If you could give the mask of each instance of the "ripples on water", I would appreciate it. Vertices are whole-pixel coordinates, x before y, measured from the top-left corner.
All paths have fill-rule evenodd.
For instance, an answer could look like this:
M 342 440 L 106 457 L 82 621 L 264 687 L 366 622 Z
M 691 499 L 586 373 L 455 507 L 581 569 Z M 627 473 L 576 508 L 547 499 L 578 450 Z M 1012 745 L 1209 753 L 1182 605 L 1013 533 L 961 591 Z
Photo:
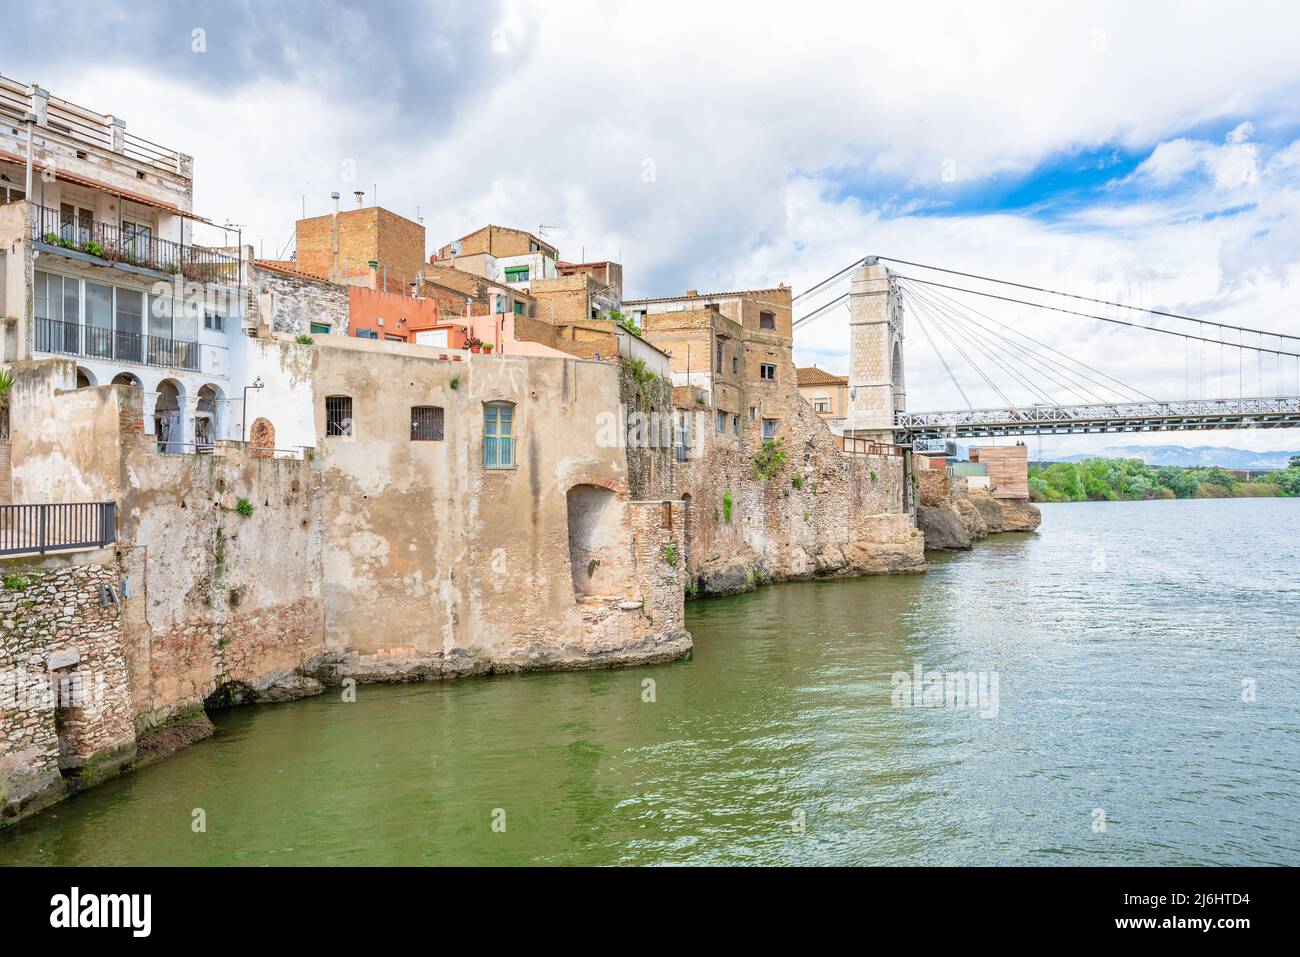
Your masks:
M 1046 506 L 1040 535 L 998 537 L 963 555 L 936 558 L 928 575 L 782 585 L 687 607 L 698 650 L 690 662 L 613 672 L 527 675 L 420 685 L 360 687 L 356 704 L 343 704 L 336 691 L 316 700 L 222 713 L 215 739 L 73 799 L 34 821 L 0 833 L 0 863 L 121 864 L 612 864 L 727 863 L 804 864 L 1300 864 L 1300 747 L 1296 672 L 1300 500 L 1231 500 Z M 956 709 L 891 708 L 891 675 L 919 662 L 928 670 L 999 673 L 999 707 L 995 719 Z M 191 811 L 206 811 L 207 833 L 191 833 Z M 1257 702 L 1241 702 L 1243 677 L 1256 681 Z M 642 703 L 644 680 L 655 680 L 656 702 Z M 505 810 L 506 833 L 490 829 L 497 808 Z M 1095 808 L 1105 814 L 1106 831 L 1093 830 Z

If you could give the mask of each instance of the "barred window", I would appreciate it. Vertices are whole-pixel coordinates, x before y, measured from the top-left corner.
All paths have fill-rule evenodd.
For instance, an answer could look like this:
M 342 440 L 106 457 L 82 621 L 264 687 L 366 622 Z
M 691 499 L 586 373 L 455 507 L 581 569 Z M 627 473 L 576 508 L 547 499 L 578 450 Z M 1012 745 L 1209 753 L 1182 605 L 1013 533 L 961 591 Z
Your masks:
M 331 395 L 325 398 L 326 414 L 326 436 L 353 436 L 352 400 L 351 396 Z
M 411 408 L 411 441 L 442 441 L 444 437 L 444 410 L 440 407 L 417 406 Z

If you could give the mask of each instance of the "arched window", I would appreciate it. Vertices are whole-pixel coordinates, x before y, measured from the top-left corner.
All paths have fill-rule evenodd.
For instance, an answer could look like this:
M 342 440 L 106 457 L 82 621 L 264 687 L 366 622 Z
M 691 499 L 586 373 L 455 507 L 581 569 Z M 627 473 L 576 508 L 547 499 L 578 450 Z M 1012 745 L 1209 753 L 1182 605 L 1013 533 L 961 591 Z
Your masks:
M 484 432 L 483 463 L 485 468 L 492 469 L 515 468 L 515 406 L 508 402 L 491 402 L 484 405 Z

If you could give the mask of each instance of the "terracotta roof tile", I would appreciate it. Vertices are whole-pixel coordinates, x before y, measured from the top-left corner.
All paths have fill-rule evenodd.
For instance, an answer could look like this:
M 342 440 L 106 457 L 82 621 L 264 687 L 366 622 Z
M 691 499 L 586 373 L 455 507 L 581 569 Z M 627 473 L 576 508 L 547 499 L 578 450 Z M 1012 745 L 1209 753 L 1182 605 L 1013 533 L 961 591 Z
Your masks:
M 796 368 L 796 378 L 798 386 L 824 385 L 848 385 L 848 378 L 836 375 L 812 365 L 812 367 Z

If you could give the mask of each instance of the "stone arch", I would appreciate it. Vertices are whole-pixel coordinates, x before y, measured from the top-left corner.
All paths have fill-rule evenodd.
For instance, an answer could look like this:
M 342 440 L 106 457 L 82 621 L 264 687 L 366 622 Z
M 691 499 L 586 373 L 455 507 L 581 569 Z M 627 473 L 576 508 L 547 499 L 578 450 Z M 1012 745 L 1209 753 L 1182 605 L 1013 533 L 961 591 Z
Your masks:
M 137 376 L 132 373 L 123 371 L 113 377 L 112 384 L 117 385 L 124 385 L 136 388 L 143 388 L 142 382 Z
M 251 425 L 249 439 L 249 446 L 252 458 L 273 458 L 275 446 L 275 428 L 269 420 L 263 417 L 258 417 Z
M 626 500 L 628 493 L 627 484 L 616 479 L 601 475 L 589 473 L 583 473 L 572 477 L 569 483 L 569 491 L 578 486 L 583 485 L 597 486 L 612 492 L 619 498 Z
M 207 382 L 196 393 L 196 405 L 194 418 L 195 447 L 201 451 L 207 451 L 213 448 L 217 439 L 222 436 L 224 397 L 219 386 Z
M 76 368 L 75 381 L 75 388 L 80 389 L 94 387 L 97 383 L 96 378 L 92 372 L 84 367 L 79 366 Z
M 571 486 L 566 493 L 569 553 L 574 593 L 576 598 L 605 594 L 617 594 L 622 577 L 620 573 L 627 553 L 622 498 L 605 484 L 583 483 Z
M 166 452 L 185 452 L 184 423 L 184 388 L 177 380 L 168 378 L 160 381 L 156 388 L 152 418 L 159 451 Z

